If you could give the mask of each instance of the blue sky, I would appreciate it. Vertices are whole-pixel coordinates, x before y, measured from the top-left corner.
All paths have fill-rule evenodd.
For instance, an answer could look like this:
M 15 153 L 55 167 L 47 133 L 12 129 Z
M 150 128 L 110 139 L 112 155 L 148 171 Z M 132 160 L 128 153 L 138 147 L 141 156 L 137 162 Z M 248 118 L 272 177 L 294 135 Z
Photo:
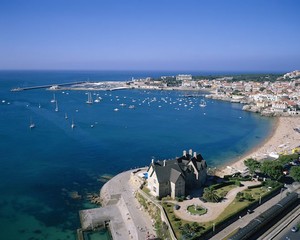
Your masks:
M 10 0 L 0 2 L 0 69 L 30 69 L 127 70 L 186 70 L 209 71 L 287 71 L 300 69 L 300 1 L 294 0 L 200 0 L 69 0 Z

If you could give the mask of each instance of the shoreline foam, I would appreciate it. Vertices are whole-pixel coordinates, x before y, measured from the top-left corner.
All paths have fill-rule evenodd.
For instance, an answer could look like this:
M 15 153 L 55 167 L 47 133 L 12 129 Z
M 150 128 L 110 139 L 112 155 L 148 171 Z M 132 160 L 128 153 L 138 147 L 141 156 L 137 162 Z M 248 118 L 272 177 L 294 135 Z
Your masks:
M 267 157 L 271 152 L 277 153 L 284 152 L 291 153 L 292 149 L 300 145 L 300 134 L 293 129 L 300 126 L 300 117 L 278 117 L 270 133 L 262 143 L 261 145 L 254 148 L 247 152 L 243 155 L 235 159 L 230 163 L 225 166 L 221 166 L 220 168 L 216 170 L 216 175 L 221 176 L 228 175 L 238 171 L 241 172 L 245 170 L 244 160 L 249 158 L 253 158 L 257 160 L 261 160 Z

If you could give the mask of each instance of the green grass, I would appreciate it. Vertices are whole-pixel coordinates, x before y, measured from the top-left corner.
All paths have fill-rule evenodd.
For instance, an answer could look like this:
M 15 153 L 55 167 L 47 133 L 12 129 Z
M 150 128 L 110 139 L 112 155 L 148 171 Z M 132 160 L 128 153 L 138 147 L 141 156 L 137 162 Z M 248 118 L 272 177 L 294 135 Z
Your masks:
M 237 187 L 235 184 L 233 184 L 231 185 L 225 186 L 221 188 L 214 190 L 216 191 L 218 196 L 221 198 L 225 197 L 229 191 Z
M 187 210 L 192 214 L 198 215 L 202 215 L 206 213 L 207 213 L 207 209 L 200 206 L 190 205 L 192 206 L 188 206 Z
M 162 205 L 165 210 L 166 213 L 172 227 L 177 238 L 178 239 L 182 239 L 182 230 L 184 225 L 187 224 L 191 224 L 189 225 L 196 224 L 199 228 L 199 230 L 197 231 L 195 236 L 200 236 L 204 229 L 202 224 L 198 223 L 195 223 L 188 221 L 183 220 L 177 217 L 174 213 L 174 204 L 164 202 Z
M 178 218 L 174 213 L 174 204 L 163 201 L 162 206 L 163 206 L 177 238 L 178 239 L 182 239 L 183 227 L 186 224 L 192 225 L 193 224 L 198 224 L 199 228 L 196 233 L 198 237 L 202 235 L 207 231 L 211 230 L 214 223 L 216 225 L 224 221 L 230 217 L 244 209 L 247 209 L 254 201 L 258 201 L 260 197 L 263 197 L 271 192 L 267 187 L 263 187 L 259 186 L 259 187 L 245 190 L 241 192 L 245 194 L 251 195 L 252 201 L 244 199 L 240 200 L 236 198 L 230 203 L 218 217 L 218 218 L 213 221 L 201 223 L 195 223 L 183 220 Z M 236 185 L 228 185 L 216 190 L 221 193 L 228 192 L 232 189 L 236 187 Z M 276 186 L 277 187 L 270 190 L 272 191 L 281 186 Z M 191 208 L 195 209 L 194 208 L 193 204 Z
M 207 228 L 211 228 L 211 227 L 213 223 L 217 224 L 222 222 L 233 215 L 246 208 L 255 201 L 259 200 L 260 196 L 262 197 L 269 193 L 268 189 L 264 187 L 259 187 L 257 188 L 247 189 L 241 192 L 243 193 L 247 193 L 251 195 L 253 199 L 252 201 L 245 200 L 241 201 L 235 198 L 219 216 L 213 221 L 207 222 L 208 223 L 203 223 L 206 229 Z
M 252 201 L 245 200 L 241 201 L 237 200 L 239 199 L 234 199 L 234 201 L 228 205 L 228 207 L 224 209 L 224 211 L 220 214 L 218 218 L 213 221 L 201 223 L 199 225 L 203 228 L 199 232 L 199 236 L 205 232 L 211 229 L 213 224 L 217 224 L 222 222 L 233 215 L 246 208 L 255 201 L 259 200 L 260 196 L 262 197 L 269 193 L 268 189 L 264 187 L 257 187 L 259 188 L 247 189 L 241 192 L 246 193 L 247 193 L 251 195 L 253 199 Z M 173 208 L 173 204 L 168 203 L 167 206 L 165 203 L 164 207 L 166 210 L 169 219 L 171 224 L 172 224 L 174 231 L 178 239 L 180 239 L 181 235 L 181 229 L 175 226 L 178 225 L 179 220 L 180 222 L 181 220 L 181 226 L 182 226 L 187 223 L 192 223 L 187 221 L 176 219 L 176 215 L 174 218 Z M 223 188 L 226 188 L 231 186 L 227 186 Z

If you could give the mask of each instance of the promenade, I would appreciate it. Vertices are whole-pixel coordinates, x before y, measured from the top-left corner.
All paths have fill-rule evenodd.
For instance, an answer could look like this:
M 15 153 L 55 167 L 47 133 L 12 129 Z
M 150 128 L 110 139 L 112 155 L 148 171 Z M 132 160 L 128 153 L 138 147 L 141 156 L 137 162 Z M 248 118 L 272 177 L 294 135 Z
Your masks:
M 138 191 L 140 184 L 137 177 L 133 177 L 132 173 L 137 170 L 131 170 L 129 171 L 123 172 L 117 175 L 107 182 L 102 188 L 100 192 L 100 196 L 102 200 L 103 206 L 99 208 L 80 211 L 80 217 L 82 228 L 83 230 L 92 228 L 98 224 L 102 224 L 105 222 L 109 222 L 109 226 L 113 239 L 116 240 L 132 239 L 136 240 L 143 239 L 147 239 L 155 236 L 155 232 L 153 228 L 151 219 L 147 212 L 143 211 L 142 207 L 135 197 L 135 192 Z M 142 172 L 142 170 L 138 172 Z

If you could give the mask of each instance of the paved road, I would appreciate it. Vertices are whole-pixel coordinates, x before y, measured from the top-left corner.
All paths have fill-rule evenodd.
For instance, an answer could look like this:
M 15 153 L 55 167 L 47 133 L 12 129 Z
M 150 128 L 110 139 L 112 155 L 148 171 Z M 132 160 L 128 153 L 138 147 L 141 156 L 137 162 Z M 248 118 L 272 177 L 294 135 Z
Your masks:
M 274 240 L 296 240 L 300 239 L 300 231 L 294 232 L 291 231 L 292 227 L 296 226 L 299 222 L 300 224 L 300 215 L 297 215 L 299 216 L 295 219 L 288 225 L 285 228 L 281 233 L 274 238 Z

